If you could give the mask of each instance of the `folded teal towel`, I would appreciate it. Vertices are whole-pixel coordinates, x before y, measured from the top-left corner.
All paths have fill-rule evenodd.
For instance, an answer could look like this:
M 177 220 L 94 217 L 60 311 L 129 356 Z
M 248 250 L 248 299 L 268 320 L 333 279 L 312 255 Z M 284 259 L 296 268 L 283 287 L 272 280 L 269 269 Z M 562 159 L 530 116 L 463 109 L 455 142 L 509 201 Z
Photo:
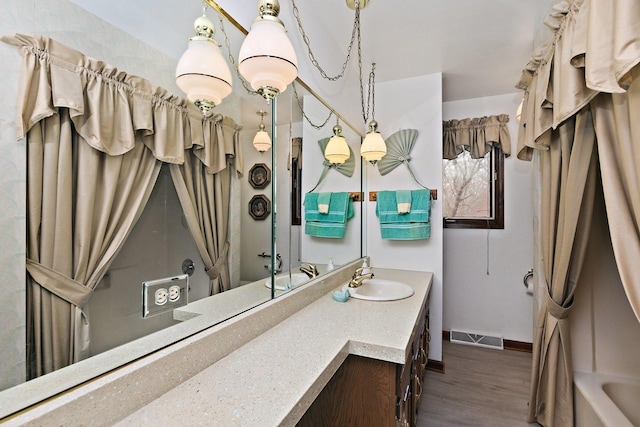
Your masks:
M 393 223 L 389 224 L 380 224 L 381 234 L 382 239 L 395 240 L 414 240 L 430 238 L 430 223 Z
M 321 214 L 328 214 L 329 210 L 331 197 L 332 193 L 328 192 L 318 193 L 317 205 L 318 203 L 318 212 Z
M 315 237 L 328 238 L 337 238 L 339 239 L 344 238 L 346 231 L 346 224 L 331 223 L 319 222 L 305 222 L 305 234 Z
M 430 190 L 411 190 L 411 212 L 400 215 L 397 210 L 396 191 L 379 191 L 377 197 L 376 214 L 380 219 L 380 223 L 390 223 L 429 222 L 430 218 Z
M 411 190 L 397 190 L 396 193 L 397 213 L 402 214 L 409 213 L 411 210 L 411 202 L 412 204 L 411 195 Z
M 378 192 L 376 208 L 376 214 L 379 218 L 382 238 L 392 240 L 413 240 L 430 238 L 430 190 L 411 190 L 410 195 L 411 205 L 410 212 L 406 213 L 398 213 L 398 192 L 394 191 L 382 191 Z M 403 195 L 400 195 L 402 201 Z
M 348 192 L 335 192 L 331 194 L 328 214 L 321 214 L 318 209 L 318 203 L 319 193 L 307 193 L 304 200 L 305 212 L 305 233 L 312 236 L 330 238 L 343 238 L 345 234 L 346 228 L 347 220 L 354 216 L 354 212 L 353 203 Z

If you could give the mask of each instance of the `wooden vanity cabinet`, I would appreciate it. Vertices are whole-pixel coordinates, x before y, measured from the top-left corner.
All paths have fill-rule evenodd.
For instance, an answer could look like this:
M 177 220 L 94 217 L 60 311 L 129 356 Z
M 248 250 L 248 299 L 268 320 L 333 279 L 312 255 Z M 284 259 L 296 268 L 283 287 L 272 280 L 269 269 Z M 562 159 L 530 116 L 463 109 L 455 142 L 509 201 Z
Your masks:
M 319 427 L 337 426 L 364 427 L 378 426 L 399 427 L 411 427 L 416 425 L 419 401 L 424 385 L 424 377 L 428 356 L 429 334 L 428 299 L 421 311 L 410 341 L 410 351 L 404 365 L 350 354 L 298 423 L 302 427 L 312 426 Z

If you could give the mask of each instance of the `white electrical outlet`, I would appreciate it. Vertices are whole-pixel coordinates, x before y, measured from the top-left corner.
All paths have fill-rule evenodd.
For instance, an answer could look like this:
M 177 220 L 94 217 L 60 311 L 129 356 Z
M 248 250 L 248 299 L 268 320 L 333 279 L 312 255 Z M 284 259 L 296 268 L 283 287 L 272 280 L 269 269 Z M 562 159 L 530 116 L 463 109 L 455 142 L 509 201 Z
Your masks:
M 154 296 L 154 301 L 156 305 L 162 305 L 166 304 L 169 299 L 169 294 L 166 288 L 160 288 L 155 291 Z
M 189 283 L 187 274 L 142 282 L 142 299 L 143 317 L 148 317 L 154 315 L 172 311 L 174 309 L 188 304 L 188 295 Z
M 179 285 L 174 285 L 169 288 L 168 295 L 168 300 L 172 302 L 176 302 L 180 299 L 181 289 Z

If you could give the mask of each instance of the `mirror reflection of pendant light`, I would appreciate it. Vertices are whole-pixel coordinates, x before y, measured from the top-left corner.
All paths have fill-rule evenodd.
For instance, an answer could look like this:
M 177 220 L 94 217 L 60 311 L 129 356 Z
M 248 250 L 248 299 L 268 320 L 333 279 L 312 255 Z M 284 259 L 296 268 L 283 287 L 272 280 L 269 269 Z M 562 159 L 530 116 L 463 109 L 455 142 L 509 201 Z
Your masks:
M 272 99 L 285 90 L 287 86 L 297 77 L 297 59 L 295 51 L 286 34 L 283 23 L 278 17 L 280 6 L 278 0 L 258 0 L 259 17 L 254 20 L 249 33 L 246 37 L 239 51 L 238 68 L 243 77 L 250 82 L 251 86 L 267 100 Z
M 263 122 L 263 117 L 268 113 L 261 110 L 256 113 L 261 116 L 261 122 L 259 126 L 259 129 L 256 134 L 253 141 L 253 145 L 255 149 L 261 153 L 263 153 L 268 150 L 272 145 L 270 136 L 265 130 L 265 126 Z
M 196 36 L 190 38 L 188 48 L 179 60 L 176 69 L 176 83 L 180 89 L 186 93 L 189 100 L 199 107 L 203 115 L 207 115 L 211 109 L 220 104 L 224 98 L 232 92 L 232 78 L 230 70 L 221 53 L 220 48 L 213 38 L 215 31 L 213 24 L 203 11 L 203 15 L 195 20 L 194 25 Z
M 325 158 L 332 164 L 341 164 L 350 158 L 350 150 L 345 138 L 341 135 L 342 127 L 337 123 L 333 128 L 334 136 L 331 137 L 325 149 L 324 154 Z
M 372 70 L 369 76 L 369 93 L 371 101 L 372 113 L 372 119 L 369 123 L 369 131 L 366 135 L 362 143 L 360 152 L 362 157 L 367 161 L 374 165 L 385 156 L 387 152 L 387 148 L 383 138 L 377 130 L 378 123 L 375 119 L 375 62 L 372 65 Z

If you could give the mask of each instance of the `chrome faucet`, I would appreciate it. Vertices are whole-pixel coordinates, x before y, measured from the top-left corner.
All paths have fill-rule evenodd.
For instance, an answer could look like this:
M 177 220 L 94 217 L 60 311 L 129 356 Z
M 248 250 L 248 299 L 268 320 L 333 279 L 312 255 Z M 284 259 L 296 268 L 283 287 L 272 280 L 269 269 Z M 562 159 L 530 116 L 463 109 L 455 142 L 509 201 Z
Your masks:
M 353 288 L 355 288 L 361 286 L 363 281 L 367 279 L 370 279 L 374 277 L 374 274 L 372 273 L 363 274 L 364 268 L 360 267 L 362 268 L 357 268 L 348 284 L 348 287 Z
M 318 274 L 317 266 L 314 264 L 309 263 L 305 266 L 302 266 L 299 268 L 301 272 L 305 273 L 309 278 L 313 278 L 317 277 L 319 273 Z

